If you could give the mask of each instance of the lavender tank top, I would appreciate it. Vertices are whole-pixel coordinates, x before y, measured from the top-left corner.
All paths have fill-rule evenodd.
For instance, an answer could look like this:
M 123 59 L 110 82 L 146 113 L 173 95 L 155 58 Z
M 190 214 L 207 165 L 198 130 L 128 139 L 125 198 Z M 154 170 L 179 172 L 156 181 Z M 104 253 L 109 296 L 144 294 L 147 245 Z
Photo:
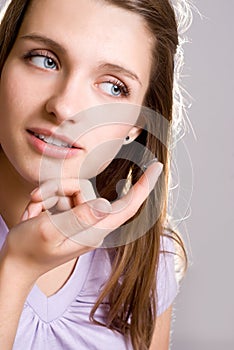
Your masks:
M 80 256 L 71 276 L 64 286 L 55 294 L 48 297 L 35 285 L 29 294 L 24 306 L 19 323 L 13 350 L 114 350 L 133 350 L 130 340 L 119 333 L 98 325 L 93 324 L 89 319 L 89 315 L 94 304 L 101 290 L 109 276 L 111 267 L 108 254 L 105 249 L 98 249 Z M 161 254 L 158 275 L 157 288 L 158 306 L 157 304 L 158 315 L 164 312 L 173 302 L 178 290 L 178 285 L 176 280 L 173 254 Z M 105 322 L 105 317 L 108 310 L 108 304 L 103 302 L 95 314 L 95 318 L 101 322 Z M 4 242 L 8 233 L 8 229 L 0 215 L 0 250 Z M 173 247 L 170 240 L 166 238 L 164 244 L 169 251 Z

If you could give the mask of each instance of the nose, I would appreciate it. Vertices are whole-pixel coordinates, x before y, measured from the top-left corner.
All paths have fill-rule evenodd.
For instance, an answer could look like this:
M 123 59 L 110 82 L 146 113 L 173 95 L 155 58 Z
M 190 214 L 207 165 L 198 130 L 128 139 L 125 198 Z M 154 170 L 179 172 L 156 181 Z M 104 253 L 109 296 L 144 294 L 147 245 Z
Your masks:
M 84 97 L 83 91 L 81 94 L 82 89 L 77 89 L 81 84 L 77 82 L 77 79 L 74 79 L 66 82 L 61 82 L 61 84 L 57 85 L 56 88 L 48 99 L 46 103 L 46 112 L 51 116 L 56 119 L 56 123 L 60 124 L 65 121 L 75 122 L 76 116 L 82 110 L 86 108 L 84 104 L 88 101 Z

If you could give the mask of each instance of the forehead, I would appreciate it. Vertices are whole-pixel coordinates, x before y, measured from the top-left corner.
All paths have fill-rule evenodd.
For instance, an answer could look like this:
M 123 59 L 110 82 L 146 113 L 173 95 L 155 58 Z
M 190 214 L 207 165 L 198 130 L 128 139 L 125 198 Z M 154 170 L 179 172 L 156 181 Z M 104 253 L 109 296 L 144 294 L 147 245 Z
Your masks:
M 94 25 L 98 24 L 100 27 L 106 25 L 106 33 L 110 33 L 116 26 L 120 34 L 124 31 L 127 35 L 137 29 L 136 35 L 141 33 L 140 39 L 144 36 L 145 40 L 147 35 L 147 41 L 152 42 L 152 36 L 143 17 L 138 14 L 102 0 L 36 0 L 32 0 L 27 13 L 25 20 L 31 24 L 42 26 L 48 22 L 48 20 L 52 22 L 52 26 L 56 24 L 61 26 L 65 24 L 67 32 L 75 27 L 84 29 L 87 22 Z
M 57 41 L 65 47 L 69 48 L 73 47 L 74 52 L 79 51 L 79 55 L 83 52 L 84 57 L 88 53 L 90 57 L 90 45 L 94 58 L 101 55 L 105 56 L 124 57 L 122 59 L 131 60 L 135 57 L 134 61 L 131 63 L 137 67 L 138 63 L 150 64 L 151 58 L 151 50 L 153 43 L 152 35 L 148 30 L 144 19 L 139 15 L 108 3 L 104 1 L 98 0 L 34 0 L 28 10 L 20 30 L 20 34 L 30 33 L 34 32 L 43 34 Z

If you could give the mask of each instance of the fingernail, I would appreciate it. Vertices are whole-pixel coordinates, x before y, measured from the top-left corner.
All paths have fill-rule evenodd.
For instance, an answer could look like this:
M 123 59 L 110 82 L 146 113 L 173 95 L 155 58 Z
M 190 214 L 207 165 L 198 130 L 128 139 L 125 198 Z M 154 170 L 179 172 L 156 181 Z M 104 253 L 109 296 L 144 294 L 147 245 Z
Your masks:
M 101 198 L 94 201 L 91 206 L 91 209 L 93 213 L 97 218 L 101 218 L 106 216 L 107 215 L 111 212 L 112 208 L 111 203 L 106 200 Z
M 34 189 L 30 194 L 32 196 L 38 191 L 38 187 Z
M 155 169 L 154 174 L 159 177 L 163 169 L 164 165 L 162 163 L 158 162 L 157 167 L 157 169 Z
M 149 185 L 150 191 L 152 191 L 156 184 L 160 175 L 162 172 L 163 168 L 163 164 L 159 162 L 157 162 L 157 166 L 153 167 L 149 169 L 149 172 L 147 176 L 149 181 Z
M 151 160 L 146 164 L 143 166 L 143 169 L 144 171 L 147 170 L 147 169 L 151 164 L 159 162 L 157 157 L 155 157 L 155 158 Z
M 29 215 L 28 209 L 27 211 L 26 209 L 22 217 L 21 221 L 26 221 L 28 219 Z

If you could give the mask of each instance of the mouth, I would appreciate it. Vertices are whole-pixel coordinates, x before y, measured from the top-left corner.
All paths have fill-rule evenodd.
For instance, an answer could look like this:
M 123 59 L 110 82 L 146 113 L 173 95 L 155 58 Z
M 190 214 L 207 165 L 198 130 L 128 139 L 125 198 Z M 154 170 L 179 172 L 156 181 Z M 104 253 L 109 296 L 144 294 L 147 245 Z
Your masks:
M 77 156 L 80 152 L 84 150 L 78 143 L 67 137 L 63 135 L 53 133 L 51 130 L 45 129 L 33 128 L 35 129 L 27 129 L 28 138 L 29 142 L 34 149 L 41 154 L 49 157 L 63 159 L 72 157 Z
M 27 132 L 35 137 L 40 140 L 49 145 L 67 149 L 80 149 L 81 147 L 77 145 L 73 142 L 69 140 L 63 140 L 61 136 L 57 136 L 47 131 L 41 132 L 36 132 L 32 130 L 27 130 Z

